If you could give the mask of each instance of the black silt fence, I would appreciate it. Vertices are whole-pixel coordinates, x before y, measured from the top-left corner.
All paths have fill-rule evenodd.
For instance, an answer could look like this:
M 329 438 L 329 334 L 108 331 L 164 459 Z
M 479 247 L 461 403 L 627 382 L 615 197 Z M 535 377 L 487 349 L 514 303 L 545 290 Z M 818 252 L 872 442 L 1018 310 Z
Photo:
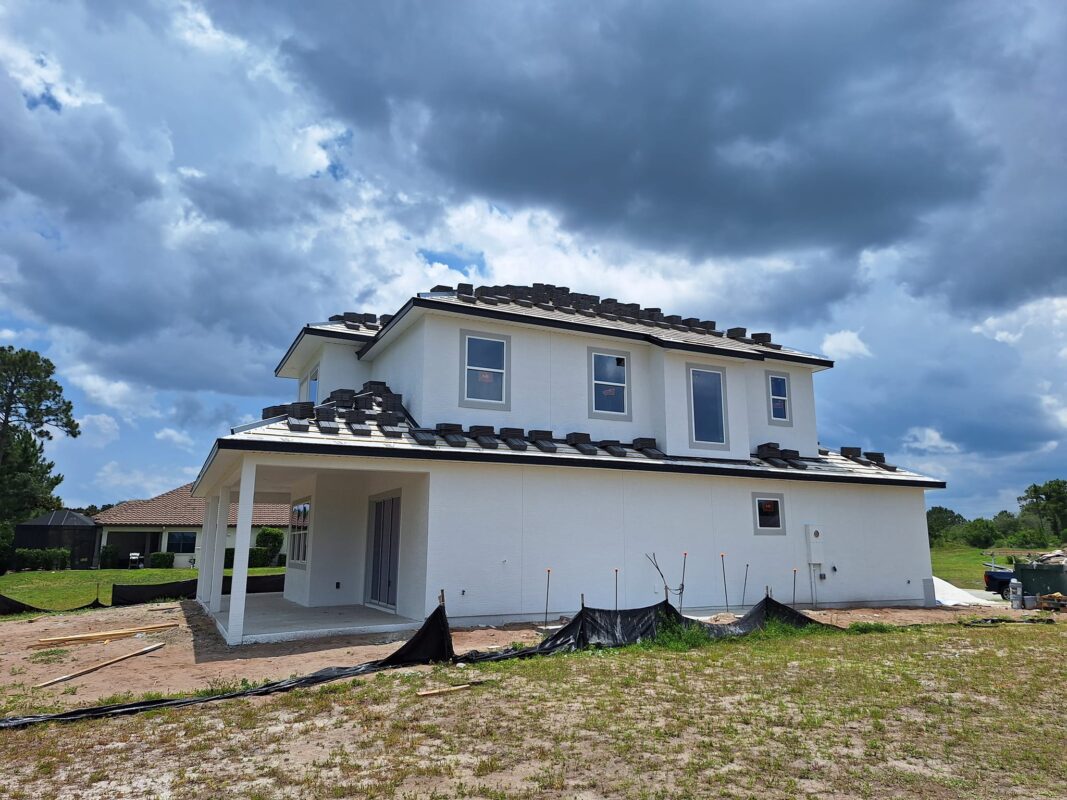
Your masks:
M 591 647 L 619 647 L 653 639 L 665 623 L 703 627 L 714 639 L 741 636 L 762 629 L 770 619 L 798 627 L 828 627 L 767 597 L 736 622 L 723 625 L 705 623 L 687 618 L 667 602 L 643 608 L 618 610 L 584 608 L 565 626 L 535 647 L 509 649 L 492 653 L 473 651 L 457 656 L 454 652 L 450 629 L 444 607 L 439 605 L 414 635 L 394 653 L 386 658 L 352 666 L 325 668 L 309 675 L 277 681 L 249 689 L 210 696 L 125 703 L 71 710 L 67 712 L 0 719 L 0 729 L 12 729 L 45 722 L 61 722 L 122 716 L 160 708 L 176 708 L 244 697 L 263 696 L 360 676 L 398 667 L 445 662 L 483 663 L 577 651 Z

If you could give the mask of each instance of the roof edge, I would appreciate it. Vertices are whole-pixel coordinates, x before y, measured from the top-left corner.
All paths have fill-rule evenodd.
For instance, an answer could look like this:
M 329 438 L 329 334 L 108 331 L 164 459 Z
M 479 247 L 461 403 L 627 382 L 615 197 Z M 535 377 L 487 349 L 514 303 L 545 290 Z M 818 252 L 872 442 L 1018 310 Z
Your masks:
M 327 339 L 335 339 L 343 341 L 351 341 L 364 344 L 373 340 L 375 335 L 351 332 L 349 333 L 337 331 L 326 331 L 316 328 L 311 324 L 306 324 L 298 333 L 284 355 L 278 363 L 274 370 L 275 377 L 279 377 L 279 373 L 300 343 L 304 336 L 314 336 Z
M 402 458 L 433 461 L 504 463 L 551 467 L 558 466 L 599 469 L 629 470 L 777 480 L 874 485 L 930 489 L 946 488 L 947 483 L 930 478 L 895 479 L 853 475 L 827 475 L 823 473 L 797 472 L 769 473 L 735 467 L 684 463 L 686 462 L 658 463 L 649 461 L 597 460 L 564 456 L 553 457 L 551 463 L 532 462 L 528 456 L 502 452 L 488 453 L 459 451 L 455 449 L 406 451 L 384 447 L 361 447 L 359 454 L 354 454 L 350 446 L 330 443 L 266 442 L 260 440 L 219 438 L 213 450 L 248 452 L 357 456 L 376 458 Z

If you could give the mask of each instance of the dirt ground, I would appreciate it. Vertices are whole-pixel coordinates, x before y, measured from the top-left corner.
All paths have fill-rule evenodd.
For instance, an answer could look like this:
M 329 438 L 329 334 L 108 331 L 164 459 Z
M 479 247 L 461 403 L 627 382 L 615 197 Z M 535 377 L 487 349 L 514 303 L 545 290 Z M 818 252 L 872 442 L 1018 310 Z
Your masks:
M 33 685 L 161 641 L 165 647 L 49 688 L 60 704 L 75 706 L 128 691 L 136 696 L 149 692 L 171 693 L 236 682 L 272 680 L 312 672 L 324 667 L 352 665 L 386 656 L 411 634 L 405 633 L 332 637 L 302 641 L 230 647 L 221 639 L 212 622 L 193 601 L 185 601 L 0 622 L 0 682 Z M 821 621 L 845 627 L 859 621 L 901 624 L 954 623 L 957 619 L 992 616 L 1020 616 L 1026 613 L 999 607 L 950 608 L 870 608 L 808 612 Z M 453 629 L 454 647 L 457 653 L 506 647 L 514 642 L 535 643 L 541 638 L 533 624 L 519 624 L 499 628 Z M 29 648 L 41 638 L 116 629 L 163 622 L 178 622 L 178 628 L 108 642 L 67 645 L 45 653 Z M 728 621 L 733 617 L 721 614 L 711 619 L 716 622 Z

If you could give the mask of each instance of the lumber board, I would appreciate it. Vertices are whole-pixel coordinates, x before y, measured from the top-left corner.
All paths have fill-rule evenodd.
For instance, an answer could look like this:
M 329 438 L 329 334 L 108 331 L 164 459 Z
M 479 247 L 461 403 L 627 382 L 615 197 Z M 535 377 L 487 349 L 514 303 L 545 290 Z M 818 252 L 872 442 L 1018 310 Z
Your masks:
M 125 654 L 90 666 L 69 674 L 58 677 L 36 685 L 34 688 L 43 688 L 81 676 L 121 661 L 148 653 L 159 649 L 165 645 L 162 641 L 148 646 L 140 650 Z
M 415 694 L 420 697 L 427 697 L 445 694 L 463 690 L 471 688 L 471 684 L 467 683 L 468 684 L 463 684 L 431 690 L 420 691 Z
M 150 625 L 80 634 L 70 634 L 61 636 L 45 637 L 30 645 L 31 648 L 37 648 L 50 647 L 61 644 L 71 644 L 97 642 L 134 636 L 140 633 L 154 633 L 179 627 L 179 622 L 164 622 Z

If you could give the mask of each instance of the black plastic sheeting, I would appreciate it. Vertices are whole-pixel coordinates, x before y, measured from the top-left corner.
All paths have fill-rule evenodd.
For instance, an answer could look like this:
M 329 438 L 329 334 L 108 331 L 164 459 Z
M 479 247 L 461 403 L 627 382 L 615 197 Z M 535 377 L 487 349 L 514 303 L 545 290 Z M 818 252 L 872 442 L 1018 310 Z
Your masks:
M 17 614 L 29 612 L 40 613 L 54 613 L 57 609 L 42 609 L 0 594 L 0 616 Z M 74 608 L 60 609 L 57 611 L 72 611 L 96 608 L 102 608 L 107 607 L 100 603 L 98 599 L 94 598 L 91 602 Z
M 246 594 L 280 592 L 284 592 L 285 573 L 258 575 L 251 575 L 247 577 Z M 223 576 L 223 595 L 230 594 L 232 586 L 232 576 Z
M 716 625 L 687 618 L 667 602 L 639 609 L 615 610 L 584 608 L 565 626 L 535 647 L 509 649 L 493 652 L 472 651 L 458 656 L 454 653 L 450 629 L 444 607 L 439 605 L 412 637 L 393 654 L 383 659 L 347 667 L 331 667 L 303 676 L 273 682 L 249 689 L 211 696 L 136 702 L 78 709 L 60 713 L 0 719 L 0 729 L 19 728 L 38 723 L 116 717 L 160 708 L 177 708 L 236 698 L 268 695 L 373 673 L 402 666 L 450 662 L 483 663 L 577 651 L 591 647 L 619 647 L 653 639 L 664 624 L 702 627 L 714 638 L 742 636 L 761 629 L 772 619 L 797 627 L 828 627 L 766 596 L 736 623 Z
M 79 709 L 61 713 L 15 717 L 0 719 L 0 729 L 14 729 L 45 722 L 67 722 L 87 719 L 123 716 L 157 709 L 176 708 L 244 697 L 264 696 L 356 677 L 399 667 L 452 661 L 454 657 L 451 635 L 444 607 L 440 605 L 427 619 L 419 630 L 398 650 L 386 658 L 348 667 L 329 667 L 307 675 L 273 682 L 249 689 L 209 696 L 125 703 Z
M 195 598 L 197 582 L 196 578 L 187 580 L 156 584 L 115 584 L 112 588 L 112 606 L 117 607 L 142 604 L 170 598 L 191 599 Z
M 667 601 L 651 606 L 635 609 L 614 610 L 585 607 L 565 626 L 535 647 L 522 647 L 490 652 L 471 651 L 460 656 L 455 660 L 471 663 L 498 661 L 576 651 L 592 647 L 610 648 L 635 644 L 656 638 L 662 624 L 673 624 L 687 627 L 700 626 L 713 638 L 724 638 L 745 635 L 764 628 L 769 620 L 779 621 L 800 628 L 811 626 L 828 627 L 821 623 L 769 597 L 765 597 L 736 622 L 725 624 L 704 623 L 684 616 Z

